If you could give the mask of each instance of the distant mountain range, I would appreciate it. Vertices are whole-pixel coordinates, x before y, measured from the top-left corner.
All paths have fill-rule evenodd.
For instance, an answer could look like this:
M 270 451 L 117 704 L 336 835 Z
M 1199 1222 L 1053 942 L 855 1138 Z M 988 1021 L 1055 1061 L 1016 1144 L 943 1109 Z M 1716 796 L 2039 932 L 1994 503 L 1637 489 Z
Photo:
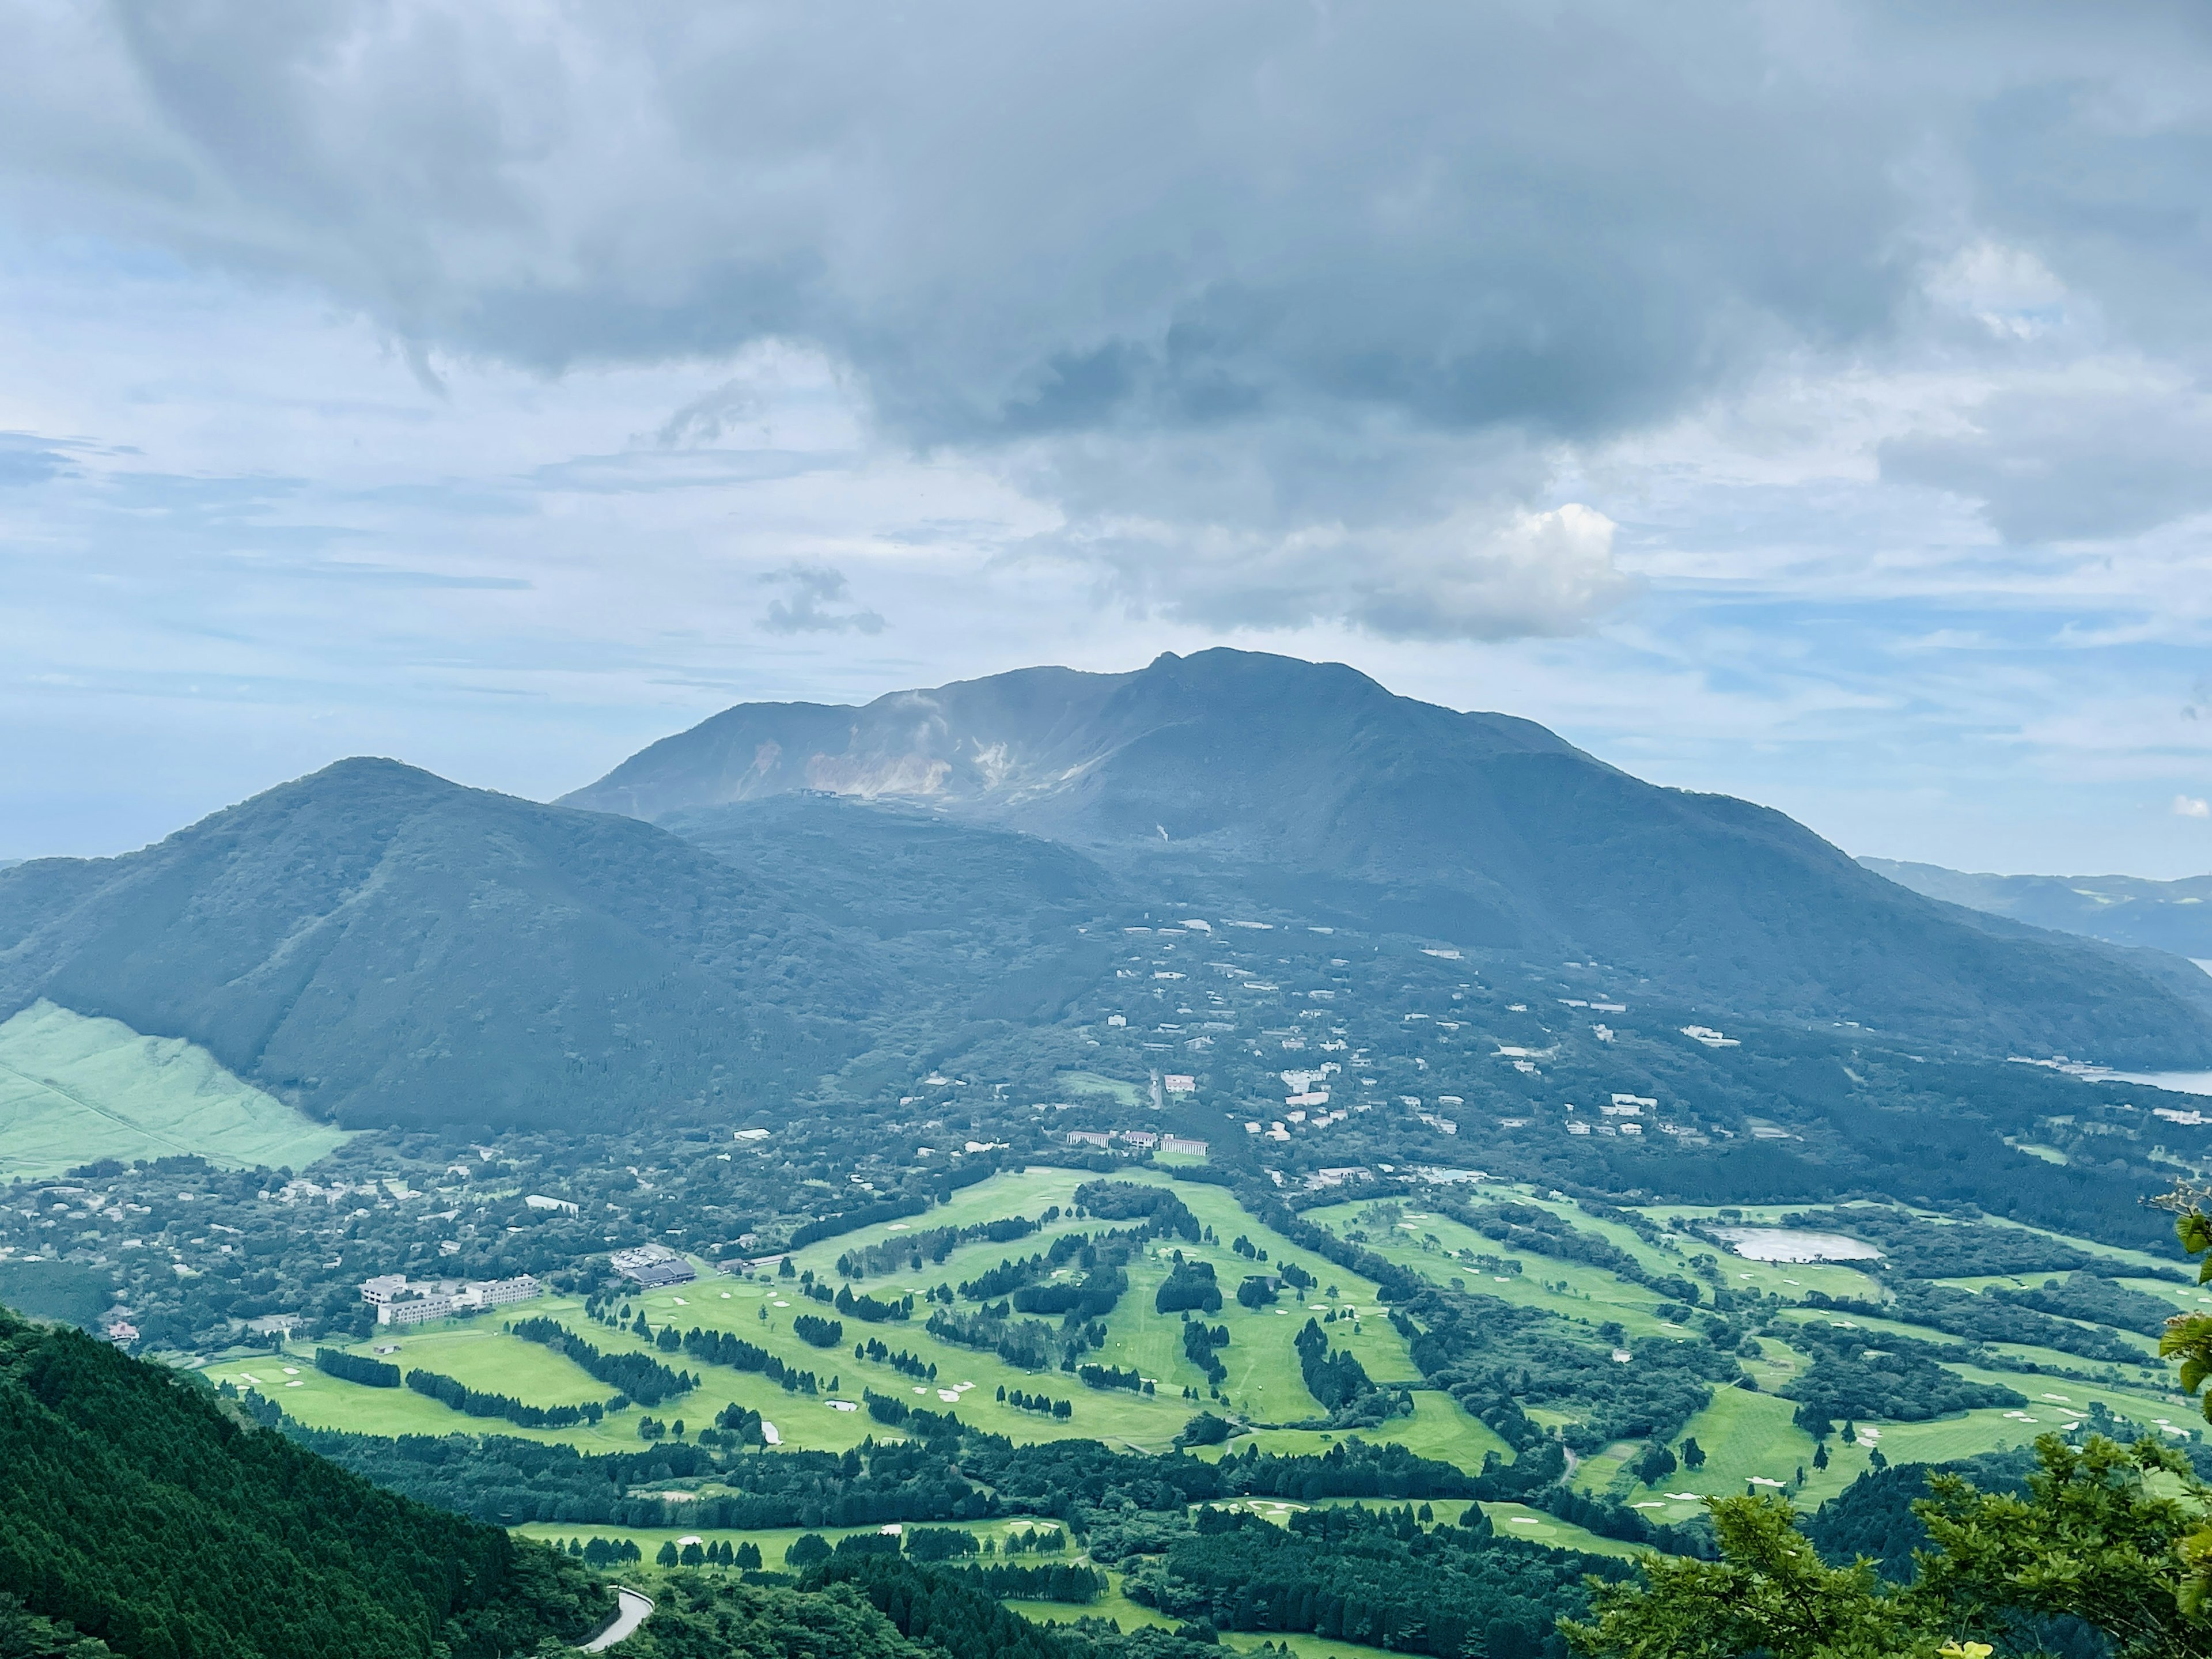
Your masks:
M 2008 876 L 1963 872 L 1936 866 L 1867 858 L 1859 861 L 1868 868 L 1927 896 L 2038 927 L 2173 954 L 2212 962 L 2212 874 L 2166 882 L 2125 877 Z
M 2212 980 L 2173 957 L 2037 930 L 1909 892 L 1769 809 L 1645 784 L 1526 721 L 1401 699 L 1348 668 L 1216 650 L 1115 676 L 1045 668 L 883 698 L 865 707 L 742 705 L 659 744 L 552 806 L 465 788 L 387 760 L 343 761 L 118 859 L 35 860 L 0 873 L 0 1019 L 38 1000 L 203 1046 L 240 1077 L 342 1125 L 588 1126 L 653 1115 L 783 1111 L 811 1089 L 866 1098 L 996 1036 L 1064 1024 L 1079 1000 L 1115 982 L 1114 941 L 1145 913 L 1250 915 L 1463 953 L 1471 971 L 1580 969 L 1587 978 L 1703 1011 L 1827 1027 L 1838 1022 L 1970 1055 L 2065 1054 L 2138 1067 L 2212 1065 Z
M 2004 1050 L 2157 1054 L 2177 1062 L 2206 1054 L 2209 998 L 2164 972 L 2045 934 L 1995 939 L 1972 919 L 1880 878 L 1784 815 L 1741 801 L 1646 785 L 1525 720 L 1454 711 L 1396 696 L 1349 667 L 1218 649 L 1114 676 L 1043 668 L 885 696 L 861 708 L 744 704 L 648 748 L 564 803 L 655 819 L 807 789 L 858 801 L 895 799 L 1072 844 L 1146 890 L 1267 900 L 1331 922 L 1494 951 L 1529 961 L 1595 960 L 1673 993 L 1760 1014 L 1842 1019 Z

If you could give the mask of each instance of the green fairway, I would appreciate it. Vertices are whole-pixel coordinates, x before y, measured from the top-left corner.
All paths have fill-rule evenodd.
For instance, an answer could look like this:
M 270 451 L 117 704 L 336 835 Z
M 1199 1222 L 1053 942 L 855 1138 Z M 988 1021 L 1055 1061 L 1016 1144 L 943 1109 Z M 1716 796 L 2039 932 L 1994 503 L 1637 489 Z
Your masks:
M 348 1137 L 234 1077 L 205 1050 L 183 1040 L 143 1036 L 116 1020 L 83 1017 L 43 1000 L 0 1024 L 0 1180 L 43 1178 L 106 1158 L 126 1162 L 188 1153 L 230 1167 L 306 1167 L 326 1155 Z
M 1374 1284 L 1302 1250 L 1252 1218 L 1224 1188 L 1172 1181 L 1158 1172 L 1133 1169 L 1115 1177 L 1168 1187 L 1219 1240 L 1211 1245 L 1156 1239 L 1144 1258 L 1129 1265 L 1130 1290 L 1107 1321 L 1108 1340 L 1098 1363 L 1133 1368 L 1157 1384 L 1152 1400 L 1074 1388 L 1077 1419 L 1054 1433 L 1032 1416 L 1001 1408 L 1009 1425 L 988 1424 L 1022 1439 L 1096 1435 L 1159 1450 L 1200 1404 L 1180 1398 L 1187 1385 L 1204 1393 L 1205 1377 L 1183 1355 L 1180 1317 L 1156 1314 L 1153 1298 L 1176 1252 L 1213 1264 L 1226 1301 L 1207 1322 L 1229 1326 L 1231 1344 L 1220 1352 L 1231 1408 L 1257 1422 L 1300 1421 L 1320 1414 L 1304 1388 L 1291 1340 L 1306 1319 L 1335 1307 L 1359 1310 L 1362 1317 L 1327 1326 L 1333 1345 L 1351 1350 L 1377 1382 L 1414 1382 L 1418 1376 L 1401 1339 L 1381 1312 Z M 921 1293 L 937 1284 L 957 1285 L 1006 1258 L 1033 1255 L 1065 1233 L 1097 1231 L 1101 1224 L 1069 1215 L 1076 1188 L 1098 1177 L 1082 1171 L 1038 1168 L 996 1175 L 914 1221 L 877 1224 L 794 1252 L 793 1264 L 836 1283 L 835 1263 L 842 1254 L 910 1231 L 970 1224 L 1018 1214 L 1036 1219 L 1056 1204 L 1064 1212 L 1052 1226 L 1012 1244 L 969 1243 L 943 1261 L 869 1280 L 863 1287 Z M 999 1385 L 1035 1390 L 1041 1377 L 927 1336 L 920 1308 L 913 1322 L 863 1330 L 848 1320 L 848 1339 L 871 1334 L 939 1363 L 940 1375 L 974 1380 L 993 1395 Z M 1288 1291 L 1276 1306 L 1248 1310 L 1232 1300 L 1237 1284 L 1260 1266 L 1228 1248 L 1240 1235 L 1269 1254 L 1268 1271 L 1298 1261 L 1321 1283 L 1304 1305 Z M 880 1365 L 853 1361 L 846 1369 L 882 1391 L 912 1385 Z M 805 1308 L 783 1281 L 792 1309 L 773 1313 L 771 1329 Z M 756 1324 L 727 1327 L 768 1346 Z M 659 1322 L 661 1292 L 645 1298 L 649 1317 Z M 1058 1398 L 1063 1379 L 1056 1373 L 1042 1388 Z M 1324 1292 L 1331 1285 L 1340 1292 L 1333 1304 Z

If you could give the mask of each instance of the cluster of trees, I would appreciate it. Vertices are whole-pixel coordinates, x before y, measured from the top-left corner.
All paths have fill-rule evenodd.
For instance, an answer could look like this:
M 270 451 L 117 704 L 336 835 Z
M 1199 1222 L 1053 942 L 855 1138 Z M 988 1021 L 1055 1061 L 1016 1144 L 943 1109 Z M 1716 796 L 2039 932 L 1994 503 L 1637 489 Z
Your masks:
M 2015 1291 L 1996 1286 L 1987 1293 L 2020 1307 L 2063 1318 L 2087 1321 L 2154 1338 L 2161 1338 L 2173 1310 L 2170 1302 L 2122 1285 L 2108 1278 L 2077 1270 L 2063 1279 L 2047 1278 L 2040 1286 Z
M 1210 1328 L 1202 1321 L 1186 1321 L 1182 1329 L 1182 1343 L 1185 1357 L 1207 1376 L 1210 1385 L 1218 1389 L 1227 1378 L 1227 1370 L 1215 1351 L 1230 1344 L 1231 1335 L 1226 1324 Z
M 793 1321 L 793 1334 L 810 1345 L 820 1348 L 829 1348 L 841 1344 L 845 1328 L 841 1321 L 827 1320 L 809 1313 L 799 1313 Z
M 819 1381 L 815 1372 L 791 1368 L 778 1356 L 727 1331 L 711 1331 L 695 1327 L 682 1336 L 683 1351 L 706 1363 L 720 1364 L 735 1370 L 762 1374 L 790 1392 L 811 1395 L 819 1392 Z
M 1376 1511 L 1356 1506 L 1296 1514 L 1285 1528 L 1240 1511 L 1202 1509 L 1194 1532 L 1173 1542 L 1162 1559 L 1129 1573 L 1123 1588 L 1133 1599 L 1186 1620 L 1227 1630 L 1300 1632 L 1449 1659 L 1478 1650 L 1494 1659 L 1540 1659 L 1559 1614 L 1586 1607 L 1585 1574 L 1618 1582 L 1633 1571 L 1626 1562 L 1498 1539 L 1479 1509 L 1470 1509 L 1473 1527 L 1425 1527 L 1411 1506 Z
M 1808 1324 L 1795 1333 L 1802 1345 L 1814 1354 L 1814 1364 L 1778 1392 L 1799 1402 L 1794 1420 L 1817 1439 L 1825 1439 L 1838 1420 L 1863 1419 L 1923 1422 L 1955 1412 L 1992 1407 L 2014 1409 L 2027 1405 L 2026 1396 L 2002 1384 L 1968 1380 L 1937 1361 L 1944 1352 L 1940 1346 L 1888 1333 L 1876 1334 Z
M 1784 1226 L 1838 1233 L 1874 1244 L 1882 1251 L 1882 1270 L 1902 1279 L 1922 1279 L 1960 1277 L 2008 1277 L 2094 1269 L 2110 1261 L 2045 1234 L 1977 1221 L 1953 1220 L 1936 1228 L 1909 1209 L 1870 1205 L 1793 1212 L 1783 1218 Z
M 1170 1189 L 1155 1185 L 1107 1180 L 1084 1183 L 1077 1188 L 1073 1200 L 1078 1206 L 1097 1218 L 1111 1221 L 1143 1218 L 1148 1225 L 1142 1231 L 1150 1237 L 1176 1237 L 1194 1244 L 1202 1241 L 1203 1229 L 1194 1215 Z
M 1047 1370 L 1088 1345 L 1081 1335 L 1063 1333 L 1038 1319 L 1009 1321 L 1007 1304 L 970 1315 L 944 1308 L 934 1312 L 924 1328 L 940 1340 L 992 1352 L 1010 1364 L 1028 1370 Z
M 849 1285 L 841 1285 L 834 1299 L 834 1304 L 839 1313 L 871 1323 L 904 1321 L 910 1316 L 913 1306 L 912 1295 L 884 1300 L 865 1293 L 855 1295 Z
M 314 1362 L 318 1370 L 341 1379 L 370 1387 L 397 1388 L 402 1383 L 399 1366 L 364 1356 L 354 1355 L 319 1346 L 316 1350 Z
M 1550 1437 L 1525 1414 L 1527 1405 L 1571 1413 L 1578 1419 L 1560 1431 L 1566 1449 L 1587 1455 L 1617 1439 L 1675 1439 L 1689 1419 L 1710 1403 L 1715 1384 L 1737 1382 L 1742 1376 L 1736 1357 L 1706 1340 L 1648 1340 L 1639 1341 L 1629 1364 L 1613 1359 L 1626 1334 L 1610 1321 L 1593 1328 L 1543 1309 L 1520 1306 L 1485 1296 L 1425 1288 L 1391 1319 L 1408 1340 L 1413 1358 L 1424 1375 L 1524 1455 Z
M 1279 1298 L 1270 1277 L 1261 1275 L 1250 1275 L 1242 1279 L 1235 1297 L 1240 1305 L 1250 1310 L 1255 1310 L 1273 1304 Z
M 506 1328 L 513 1334 L 562 1353 L 595 1379 L 617 1389 L 621 1395 L 646 1407 L 655 1406 L 692 1389 L 696 1382 L 688 1371 L 678 1372 L 645 1356 L 625 1352 L 602 1352 L 592 1343 L 542 1315 L 509 1323 Z
M 1155 1292 L 1155 1312 L 1164 1316 L 1183 1311 L 1218 1313 L 1224 1304 L 1212 1264 L 1200 1261 L 1186 1261 L 1179 1249 L 1175 1253 L 1170 1274 Z
M 596 1401 L 548 1407 L 533 1405 L 511 1396 L 471 1389 L 455 1378 L 420 1368 L 409 1370 L 405 1376 L 405 1387 L 469 1416 L 501 1418 L 526 1428 L 566 1428 L 580 1423 L 598 1424 L 605 1416 L 605 1406 Z
M 1357 1358 L 1347 1350 L 1332 1350 L 1319 1324 L 1310 1316 L 1294 1340 L 1304 1383 L 1310 1394 L 1327 1410 L 1334 1413 L 1351 1406 L 1362 1396 L 1375 1392 L 1375 1386 Z
M 1032 1394 L 1018 1389 L 1009 1391 L 1002 1384 L 997 1391 L 998 1401 L 1012 1405 L 1018 1409 L 1049 1415 L 1060 1421 L 1072 1418 L 1073 1403 L 1066 1400 L 1055 1400 L 1041 1393 Z
M 1015 1290 L 1042 1276 L 1048 1271 L 1045 1256 L 1041 1252 L 1024 1260 L 1002 1259 L 999 1265 L 958 1285 L 958 1294 L 964 1298 L 986 1302 L 1009 1295 Z

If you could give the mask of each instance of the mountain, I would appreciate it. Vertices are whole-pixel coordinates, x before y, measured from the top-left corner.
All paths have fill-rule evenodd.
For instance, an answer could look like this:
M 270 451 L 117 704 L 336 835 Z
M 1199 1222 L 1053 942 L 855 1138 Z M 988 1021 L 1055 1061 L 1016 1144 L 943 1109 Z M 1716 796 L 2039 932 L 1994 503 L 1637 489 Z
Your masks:
M 1963 872 L 1936 866 L 1867 858 L 1859 860 L 1865 867 L 1927 896 L 2046 929 L 2083 935 L 2118 945 L 2153 949 L 2201 961 L 2212 961 L 2212 874 L 2167 882 L 2120 876 L 2078 877 L 2014 876 Z
M 644 823 L 473 791 L 389 761 L 353 760 L 270 791 L 141 851 L 111 860 L 40 860 L 0 874 L 0 1017 L 39 1002 L 202 1046 L 232 1073 L 318 1116 L 349 1126 L 564 1124 L 780 1102 L 889 1042 L 892 1070 L 913 1069 L 905 1048 L 941 1045 L 978 1021 L 1042 1019 L 1104 965 L 1076 930 L 1114 881 L 1082 855 L 1009 833 L 890 812 L 860 817 L 803 797 L 695 815 L 685 824 L 699 844 Z
M 1394 695 L 1353 669 L 1224 648 L 1110 676 L 1046 667 L 885 696 L 863 707 L 743 704 L 648 748 L 562 804 L 666 822 L 805 789 L 862 804 L 896 801 L 1065 842 L 1146 891 L 1272 905 L 1316 923 L 1408 934 L 1534 963 L 1595 962 L 1717 1007 L 1807 1020 L 1840 1020 L 1992 1052 L 2091 1054 L 2142 1065 L 2198 1065 L 2212 1058 L 2212 1005 L 2162 975 L 2054 933 L 1992 932 L 1970 915 L 1882 879 L 1784 815 L 1741 801 L 1647 785 L 1525 720 L 1451 710 Z
M 212 1390 L 190 1375 L 130 1358 L 71 1328 L 34 1327 L 0 1309 L 0 1650 L 91 1659 L 111 1652 L 145 1659 L 216 1654 L 276 1659 L 309 1654 L 395 1659 L 439 1651 L 474 1659 L 576 1644 L 613 1613 L 611 1595 L 565 1558 L 487 1526 L 398 1497 L 224 1410 Z

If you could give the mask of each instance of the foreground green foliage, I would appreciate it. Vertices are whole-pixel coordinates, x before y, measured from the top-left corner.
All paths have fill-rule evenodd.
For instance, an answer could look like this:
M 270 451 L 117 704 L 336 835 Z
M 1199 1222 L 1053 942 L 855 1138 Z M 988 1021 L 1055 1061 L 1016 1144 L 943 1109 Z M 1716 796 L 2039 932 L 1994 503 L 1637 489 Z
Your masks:
M 2052 1435 L 2038 1442 L 2039 1464 L 2024 1495 L 1983 1493 L 1957 1474 L 1930 1475 L 1931 1496 L 1914 1505 L 1932 1540 L 1911 1585 L 1887 1585 L 1867 1559 L 1841 1569 L 1825 1564 L 1783 1501 L 1765 1498 L 1719 1498 L 1711 1503 L 1723 1558 L 1717 1563 L 1657 1556 L 1645 1560 L 1644 1582 L 1598 1590 L 1593 1620 L 1562 1625 L 1574 1650 L 1589 1659 L 1705 1659 L 1763 1651 L 1777 1659 L 1871 1659 L 1954 1652 L 1961 1640 L 2011 1641 L 2040 1620 L 2070 1620 L 2104 1637 L 2121 1659 L 2175 1659 L 2206 1652 L 2212 1629 L 2193 1590 L 2184 1546 L 2199 1524 L 2207 1492 L 2180 1456 L 2146 1439 L 2128 1449 L 2098 1437 L 2077 1452 Z
M 19 1598 L 29 1614 L 100 1640 L 131 1659 L 189 1659 L 216 1654 L 373 1659 L 425 1654 L 434 1641 L 455 1657 L 531 1651 L 544 1642 L 574 1643 L 613 1612 L 611 1598 L 580 1565 L 495 1529 L 380 1490 L 289 1442 L 227 1417 L 213 1396 L 159 1366 L 131 1360 L 70 1329 L 34 1328 L 0 1312 L 0 1592 Z

